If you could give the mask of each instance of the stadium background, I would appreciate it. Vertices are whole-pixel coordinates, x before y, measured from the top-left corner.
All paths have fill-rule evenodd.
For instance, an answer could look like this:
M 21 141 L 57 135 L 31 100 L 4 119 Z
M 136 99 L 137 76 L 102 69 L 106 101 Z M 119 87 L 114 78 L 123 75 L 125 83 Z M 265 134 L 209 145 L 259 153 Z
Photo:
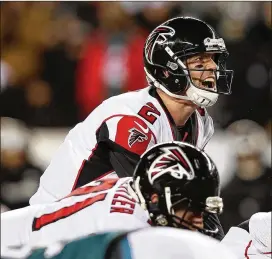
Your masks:
M 166 19 L 181 15 L 190 15 L 203 19 L 212 25 L 224 38 L 230 53 L 228 67 L 234 70 L 233 92 L 231 96 L 221 96 L 219 102 L 208 110 L 214 119 L 216 131 L 206 150 L 215 161 L 220 171 L 222 190 L 225 206 L 225 211 L 221 218 L 223 226 L 227 230 L 232 224 L 238 224 L 247 219 L 255 212 L 271 210 L 271 154 L 271 108 L 269 104 L 270 98 L 272 43 L 271 2 L 1 2 L 1 184 L 1 211 L 27 206 L 29 197 L 36 191 L 40 176 L 49 163 L 51 157 L 69 130 L 77 123 L 82 120 L 100 103 L 108 97 L 127 91 L 139 89 L 146 86 L 142 60 L 142 49 L 146 37 L 151 30 Z

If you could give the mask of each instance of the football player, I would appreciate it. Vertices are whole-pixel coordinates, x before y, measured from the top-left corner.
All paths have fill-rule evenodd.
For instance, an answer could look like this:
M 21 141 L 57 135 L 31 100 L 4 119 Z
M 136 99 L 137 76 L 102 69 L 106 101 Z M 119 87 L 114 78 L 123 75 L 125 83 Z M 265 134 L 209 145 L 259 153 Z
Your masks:
M 223 204 L 219 192 L 219 177 L 215 164 L 203 151 L 189 144 L 180 142 L 158 144 L 143 154 L 137 165 L 133 177 L 119 178 L 110 178 L 97 180 L 75 190 L 69 195 L 63 199 L 49 204 L 38 204 L 1 214 L 1 250 L 16 246 L 26 245 L 35 246 L 45 246 L 63 240 L 72 240 L 86 235 L 109 231 L 128 230 L 152 226 L 166 226 L 191 230 L 200 232 L 210 236 L 216 235 L 219 231 L 217 223 L 213 220 L 212 215 L 216 215 L 222 212 Z
M 224 42 L 210 25 L 201 20 L 190 17 L 178 17 L 167 21 L 153 30 L 147 39 L 143 50 L 144 68 L 149 85 L 144 89 L 119 95 L 108 99 L 95 109 L 85 120 L 74 127 L 69 133 L 57 151 L 53 156 L 50 164 L 41 177 L 39 188 L 29 201 L 31 205 L 51 202 L 62 198 L 73 190 L 98 178 L 105 177 L 117 173 L 119 177 L 132 176 L 134 168 L 141 155 L 149 148 L 156 144 L 171 141 L 184 141 L 203 149 L 212 136 L 214 131 L 212 120 L 205 108 L 216 103 L 219 94 L 230 94 L 233 71 L 226 69 L 226 60 L 228 53 Z M 219 235 L 219 239 L 223 237 L 223 232 Z

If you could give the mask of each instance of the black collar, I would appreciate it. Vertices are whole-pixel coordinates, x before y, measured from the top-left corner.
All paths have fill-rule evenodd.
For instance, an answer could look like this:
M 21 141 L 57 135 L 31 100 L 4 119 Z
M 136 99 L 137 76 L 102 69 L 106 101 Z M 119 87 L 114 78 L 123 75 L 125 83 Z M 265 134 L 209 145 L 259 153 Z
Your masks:
M 171 126 L 177 127 L 176 126 L 174 120 L 170 113 L 166 107 L 164 103 L 161 98 L 157 92 L 155 87 L 151 87 L 150 91 L 149 89 L 149 93 L 152 97 L 156 98 L 162 107 L 165 113 L 166 114 Z
M 197 116 L 195 111 L 183 127 L 178 127 L 175 123 L 173 118 L 160 97 L 156 90 L 156 87 L 151 87 L 149 91 L 149 94 L 153 97 L 157 99 L 164 111 L 168 119 L 174 136 L 174 140 L 180 141 L 184 140 L 186 142 L 196 145 L 198 136 L 198 129 Z

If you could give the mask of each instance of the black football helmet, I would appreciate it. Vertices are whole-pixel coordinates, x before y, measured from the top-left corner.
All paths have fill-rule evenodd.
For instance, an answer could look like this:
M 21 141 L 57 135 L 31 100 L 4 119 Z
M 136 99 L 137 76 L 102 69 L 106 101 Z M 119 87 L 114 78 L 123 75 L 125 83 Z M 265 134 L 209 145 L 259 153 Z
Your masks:
M 219 177 L 217 169 L 214 163 L 208 156 L 208 155 L 199 149 L 189 144 L 181 142 L 170 142 L 156 145 L 141 156 L 140 160 L 135 169 L 132 186 L 138 197 L 140 203 L 149 213 L 153 225 L 160 226 L 168 226 L 180 228 L 185 228 L 186 223 L 199 231 L 212 236 L 216 235 L 218 231 L 216 224 L 210 225 L 205 229 L 205 220 L 212 214 L 218 214 L 222 212 L 223 206 L 222 200 L 219 196 Z M 204 221 L 204 229 L 201 229 L 189 223 L 184 217 L 190 211 L 203 215 Z M 183 218 L 178 218 L 175 214 L 175 209 L 181 209 L 186 210 Z M 158 203 L 155 204 L 151 202 L 151 197 L 155 192 L 159 197 Z
M 203 21 L 190 17 L 179 17 L 171 19 L 160 25 L 152 31 L 146 41 L 144 48 L 144 69 L 148 80 L 150 84 L 162 90 L 167 94 L 173 97 L 181 99 L 190 100 L 201 107 L 205 107 L 213 105 L 218 100 L 218 94 L 230 94 L 233 74 L 233 70 L 226 70 L 226 60 L 228 53 L 223 39 L 219 37 L 213 28 Z M 214 54 L 214 61 L 217 65 L 217 69 L 213 71 L 215 80 L 215 87 L 211 87 L 210 82 L 205 80 L 202 83 L 203 87 L 200 87 L 193 83 L 190 73 L 190 71 L 211 71 L 211 69 L 188 69 L 187 62 L 187 58 L 197 55 L 202 53 L 210 53 Z

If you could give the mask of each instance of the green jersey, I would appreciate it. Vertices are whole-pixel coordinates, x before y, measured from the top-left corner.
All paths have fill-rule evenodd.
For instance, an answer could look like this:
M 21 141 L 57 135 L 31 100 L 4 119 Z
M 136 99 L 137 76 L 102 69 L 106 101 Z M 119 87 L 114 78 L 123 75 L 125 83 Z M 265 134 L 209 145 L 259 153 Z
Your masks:
M 6 256 L 1 258 L 8 258 L 12 259 L 18 258 L 23 259 L 131 259 L 130 250 L 127 239 L 125 237 L 127 233 L 121 232 L 110 232 L 108 233 L 98 234 L 89 236 L 66 243 L 59 243 L 54 247 L 50 246 L 46 248 L 41 248 L 29 251 L 26 252 L 25 248 L 13 248 L 16 253 L 16 257 L 12 252 Z M 20 249 L 22 252 L 20 257 Z

